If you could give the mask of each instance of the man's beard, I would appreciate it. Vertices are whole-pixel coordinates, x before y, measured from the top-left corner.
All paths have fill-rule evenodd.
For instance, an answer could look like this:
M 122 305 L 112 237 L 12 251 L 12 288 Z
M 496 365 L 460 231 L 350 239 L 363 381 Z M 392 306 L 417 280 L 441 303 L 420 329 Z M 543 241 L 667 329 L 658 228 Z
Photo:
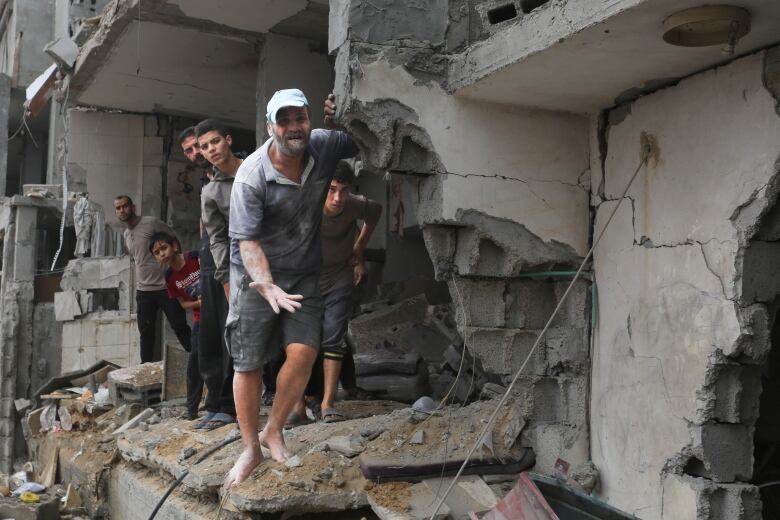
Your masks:
M 280 152 L 281 153 L 287 156 L 294 157 L 300 156 L 308 147 L 308 138 L 303 131 L 297 131 L 293 132 L 289 132 L 280 138 L 274 131 L 273 137 L 274 142 Z M 290 143 L 289 138 L 301 137 L 300 138 Z
M 208 161 L 201 153 L 197 154 L 193 161 L 194 165 L 199 168 L 204 169 L 211 167 L 211 165 Z

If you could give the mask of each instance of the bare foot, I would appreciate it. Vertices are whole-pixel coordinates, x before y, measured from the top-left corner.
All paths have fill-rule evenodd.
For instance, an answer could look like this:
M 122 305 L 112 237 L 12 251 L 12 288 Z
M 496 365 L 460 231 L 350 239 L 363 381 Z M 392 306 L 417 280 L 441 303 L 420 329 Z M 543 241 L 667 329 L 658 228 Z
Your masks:
M 272 459 L 279 463 L 283 463 L 291 456 L 286 447 L 283 435 L 281 432 L 275 434 L 265 429 L 259 433 L 258 437 L 262 446 L 266 448 L 270 451 Z
M 245 448 L 230 471 L 226 476 L 223 484 L 226 489 L 230 489 L 238 485 L 245 480 L 260 463 L 263 459 L 262 453 L 259 445 L 249 448 Z

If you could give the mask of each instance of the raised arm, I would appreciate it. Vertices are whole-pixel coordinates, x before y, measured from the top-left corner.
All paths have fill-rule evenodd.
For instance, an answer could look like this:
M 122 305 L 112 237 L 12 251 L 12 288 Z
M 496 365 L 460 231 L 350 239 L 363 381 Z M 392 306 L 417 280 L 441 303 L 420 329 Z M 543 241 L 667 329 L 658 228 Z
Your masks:
M 366 271 L 364 263 L 364 251 L 379 221 L 382 211 L 382 206 L 373 200 L 367 199 L 365 212 L 363 216 L 363 224 L 353 247 L 352 262 L 354 266 L 354 275 L 355 285 L 359 284 L 366 278 Z

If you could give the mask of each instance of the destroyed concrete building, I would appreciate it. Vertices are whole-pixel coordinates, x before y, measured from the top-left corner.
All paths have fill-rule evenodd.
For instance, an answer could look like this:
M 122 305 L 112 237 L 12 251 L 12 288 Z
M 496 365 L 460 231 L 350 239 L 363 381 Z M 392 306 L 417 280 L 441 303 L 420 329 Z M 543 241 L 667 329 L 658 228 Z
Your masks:
M 780 4 L 758 0 L 730 0 L 731 9 L 678 12 L 704 5 L 690 0 L 428 0 L 420 3 L 383 0 L 233 0 L 230 6 L 189 0 L 75 2 L 70 0 L 0 1 L 2 103 L 0 123 L 13 138 L 0 147 L 3 186 L 2 225 L 0 466 L 7 472 L 25 449 L 13 400 L 28 399 L 47 378 L 106 360 L 125 366 L 137 362 L 132 269 L 119 250 L 111 199 L 120 192 L 134 196 L 141 213 L 169 220 L 189 247 L 197 234 L 199 182 L 174 143 L 177 131 L 209 115 L 234 126 L 239 144 L 249 152 L 265 138 L 263 114 L 266 101 L 277 88 L 300 86 L 312 101 L 314 125 L 321 123 L 319 100 L 336 93 L 340 121 L 360 145 L 358 190 L 384 204 L 385 221 L 370 246 L 380 268 L 375 283 L 397 286 L 394 303 L 424 291 L 428 303 L 451 306 L 462 342 L 492 383 L 506 386 L 531 353 L 512 396 L 526 424 L 520 442 L 535 451 L 537 472 L 554 475 L 560 459 L 573 467 L 592 461 L 600 474 L 599 498 L 642 519 L 758 519 L 776 488 L 759 486 L 778 480 L 780 365 L 777 260 L 780 256 Z M 72 68 L 60 67 L 50 89 L 51 103 L 36 116 L 23 117 L 24 89 L 52 64 L 42 47 L 65 36 L 80 47 Z M 87 193 L 102 237 L 85 258 L 77 258 L 72 208 Z M 530 349 L 601 231 L 604 235 L 536 351 Z M 54 266 L 64 216 L 63 252 Z M 130 482 L 134 470 L 123 467 L 123 482 Z

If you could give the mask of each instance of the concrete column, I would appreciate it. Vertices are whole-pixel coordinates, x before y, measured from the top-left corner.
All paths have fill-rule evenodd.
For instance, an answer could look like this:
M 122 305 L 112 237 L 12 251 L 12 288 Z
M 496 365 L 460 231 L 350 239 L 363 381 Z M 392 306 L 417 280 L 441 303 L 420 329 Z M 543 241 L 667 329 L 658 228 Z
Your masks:
M 10 90 L 11 80 L 6 74 L 0 74 L 0 135 L 5 136 L 9 136 L 9 107 L 11 95 Z M 7 170 L 8 162 L 7 158 L 8 154 L 8 138 L 0 139 L 0 195 L 5 195 L 6 191 Z
M 35 273 L 36 258 L 35 255 L 35 245 L 37 221 L 37 207 L 16 207 L 16 228 L 14 248 L 13 273 L 13 279 L 16 281 L 33 281 Z

